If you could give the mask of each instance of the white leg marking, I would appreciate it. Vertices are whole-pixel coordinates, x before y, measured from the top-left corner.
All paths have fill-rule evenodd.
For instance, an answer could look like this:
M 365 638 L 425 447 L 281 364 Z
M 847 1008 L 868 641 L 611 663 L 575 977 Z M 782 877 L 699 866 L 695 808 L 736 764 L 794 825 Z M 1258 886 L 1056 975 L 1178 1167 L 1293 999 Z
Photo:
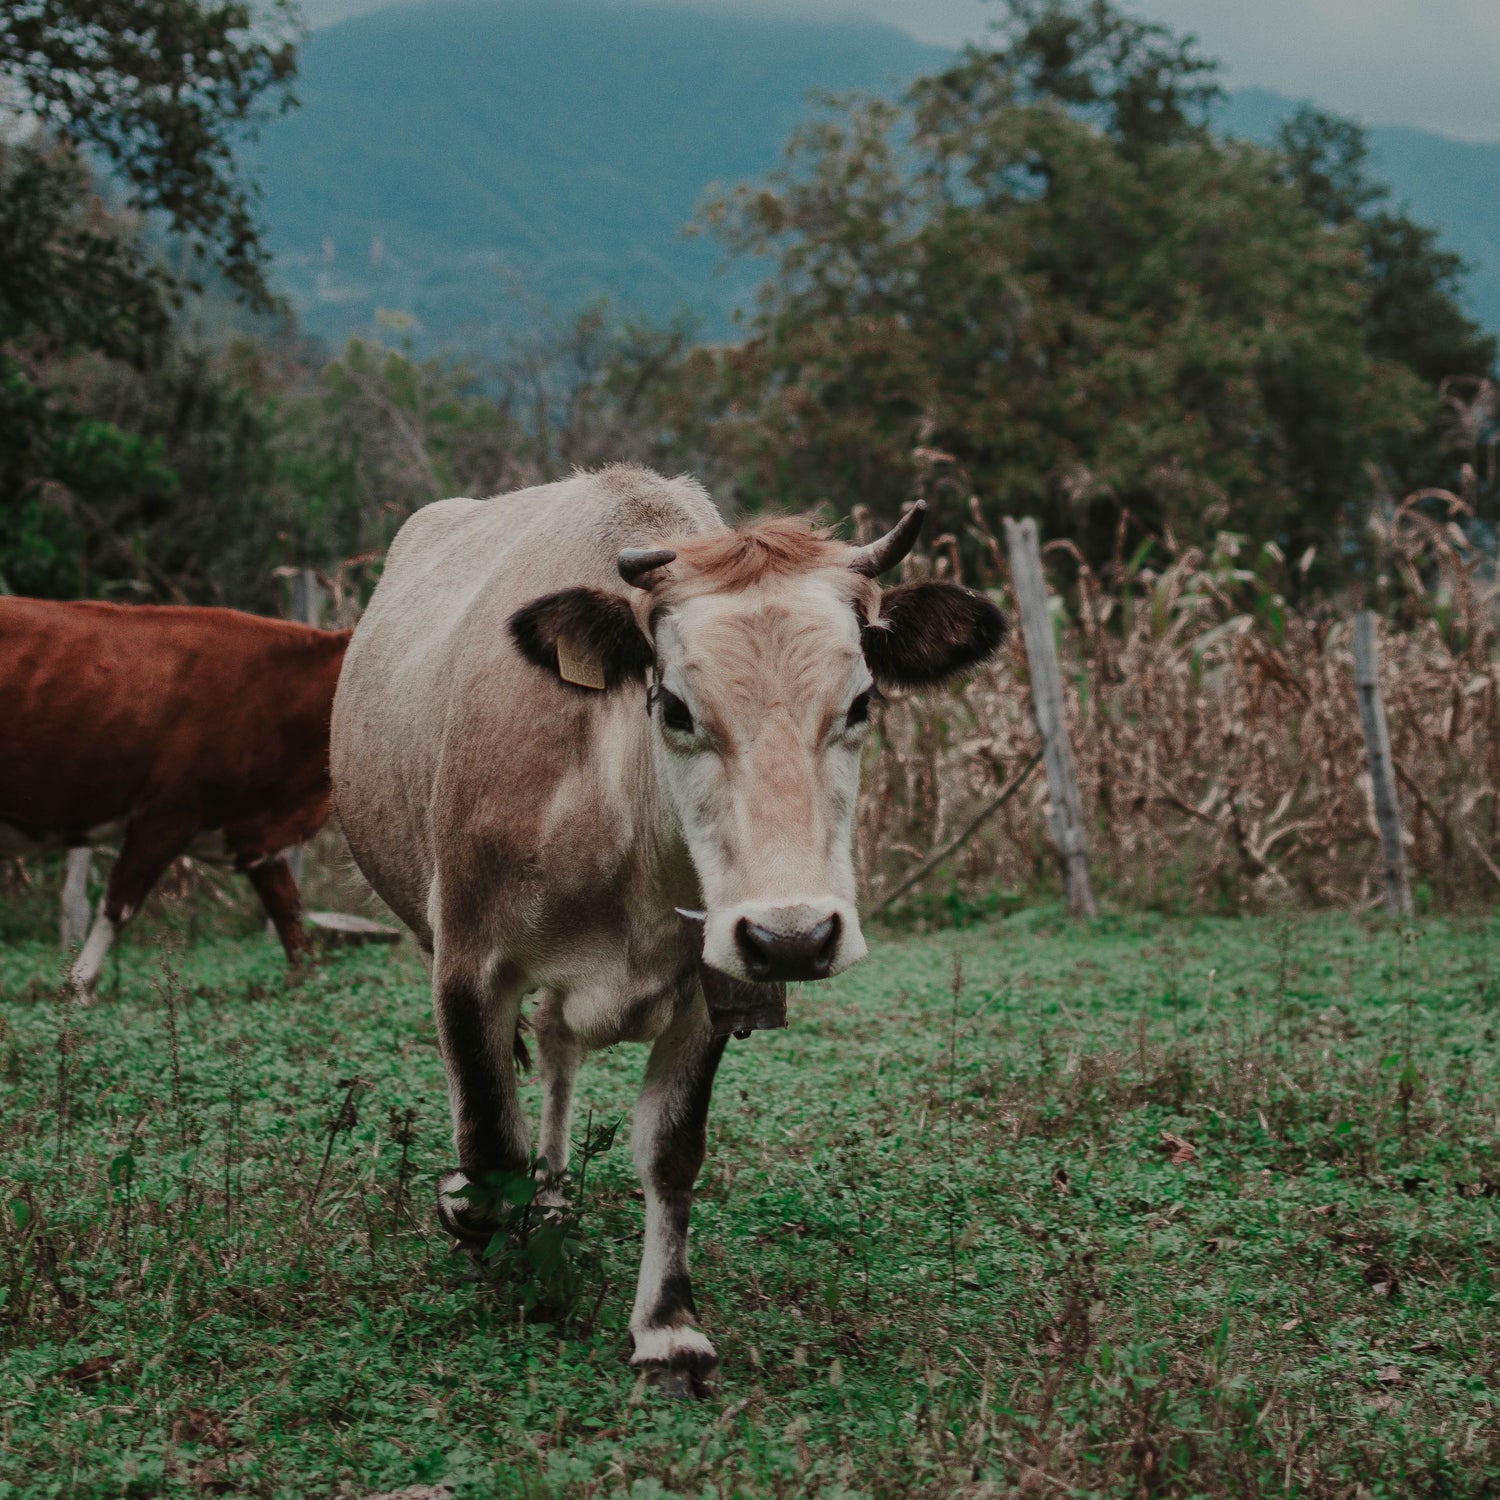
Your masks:
M 711 1342 L 701 1330 L 693 1325 L 679 1327 L 633 1330 L 634 1350 L 631 1361 L 633 1365 L 686 1363 L 710 1365 L 717 1361 L 716 1352 Z
M 87 891 L 93 856 L 92 848 L 85 846 L 70 848 L 66 855 L 65 877 L 61 899 L 61 944 L 64 952 L 70 952 L 84 942 L 91 920 Z
M 538 1159 L 547 1165 L 537 1200 L 540 1207 L 564 1207 L 566 1201 L 560 1189 L 552 1185 L 568 1167 L 571 1151 L 570 1135 L 576 1078 L 583 1058 L 583 1046 L 562 1021 L 560 997 L 550 991 L 537 1011 L 534 1025 L 538 1049 L 538 1065 L 544 1089 L 544 1100 L 538 1140 Z
M 468 1199 L 456 1196 L 468 1186 L 468 1178 L 461 1172 L 450 1172 L 439 1179 L 438 1190 L 440 1211 L 445 1211 L 449 1214 L 455 1214 L 468 1207 Z
M 70 982 L 77 998 L 85 1003 L 92 998 L 106 958 L 115 941 L 117 930 L 115 924 L 105 915 L 101 901 L 99 914 L 71 971 Z
M 692 1199 L 691 1179 L 695 1177 L 702 1147 L 700 1107 L 706 1110 L 705 1063 L 695 1022 L 685 1017 L 654 1046 L 645 1085 L 637 1103 L 632 1126 L 632 1152 L 645 1196 L 644 1242 L 639 1281 L 630 1323 L 634 1344 L 633 1365 L 660 1364 L 705 1375 L 718 1361 L 713 1345 L 697 1325 L 691 1306 L 687 1240 Z M 705 1088 L 701 1101 L 691 1097 L 697 1088 Z

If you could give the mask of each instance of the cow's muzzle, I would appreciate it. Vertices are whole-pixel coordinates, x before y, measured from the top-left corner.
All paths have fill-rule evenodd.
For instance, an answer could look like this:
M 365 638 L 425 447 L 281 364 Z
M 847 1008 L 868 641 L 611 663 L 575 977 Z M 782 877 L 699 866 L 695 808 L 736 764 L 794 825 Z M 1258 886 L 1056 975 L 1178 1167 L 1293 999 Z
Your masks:
M 829 897 L 784 904 L 746 903 L 708 913 L 702 959 L 709 965 L 737 979 L 753 983 L 780 983 L 822 980 L 837 974 L 861 960 L 867 952 L 855 907 L 847 901 Z
M 832 913 L 813 926 L 787 931 L 776 930 L 742 916 L 735 925 L 735 943 L 749 977 L 758 982 L 815 980 L 826 978 L 831 973 L 842 930 L 842 920 L 838 913 Z

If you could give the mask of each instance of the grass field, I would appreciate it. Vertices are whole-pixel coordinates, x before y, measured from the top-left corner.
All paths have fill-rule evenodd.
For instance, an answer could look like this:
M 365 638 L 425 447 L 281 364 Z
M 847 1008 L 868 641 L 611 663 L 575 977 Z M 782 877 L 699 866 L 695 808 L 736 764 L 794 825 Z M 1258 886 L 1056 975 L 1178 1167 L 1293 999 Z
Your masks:
M 684 1404 L 637 1385 L 625 1363 L 640 1221 L 625 1133 L 589 1165 L 570 1239 L 514 1241 L 488 1284 L 475 1284 L 436 1231 L 431 1183 L 450 1161 L 445 1100 L 421 974 L 406 951 L 347 954 L 292 988 L 270 942 L 215 939 L 171 961 L 137 935 L 96 1007 L 73 1013 L 58 999 L 56 953 L 23 943 L 0 953 L 0 1496 L 339 1495 L 446 1484 L 459 1496 L 1479 1495 L 1500 1493 L 1500 919 L 1432 920 L 1407 931 L 1342 916 L 1229 920 L 1105 919 L 1082 931 L 1039 909 L 985 926 L 917 938 L 873 933 L 873 959 L 847 977 L 793 995 L 791 1029 L 731 1044 L 718 1083 L 693 1241 L 700 1307 L 724 1364 L 711 1400 Z M 644 1053 L 628 1046 L 590 1060 L 581 1086 L 597 1146 L 629 1108 Z

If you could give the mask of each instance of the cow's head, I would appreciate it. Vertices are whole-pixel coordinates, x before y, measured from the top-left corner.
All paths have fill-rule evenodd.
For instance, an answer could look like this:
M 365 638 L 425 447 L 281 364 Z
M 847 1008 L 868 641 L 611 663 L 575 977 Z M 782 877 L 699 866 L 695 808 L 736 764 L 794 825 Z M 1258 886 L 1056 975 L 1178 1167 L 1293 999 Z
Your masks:
M 646 680 L 655 764 L 695 865 L 706 910 L 703 961 L 744 981 L 823 978 L 857 963 L 867 952 L 856 909 L 852 846 L 860 761 L 872 699 L 882 687 L 937 683 L 989 657 L 1005 638 L 1005 619 L 988 598 L 949 582 L 923 580 L 882 590 L 875 579 L 909 553 L 924 518 L 919 504 L 884 539 L 855 548 L 799 522 L 781 519 L 694 536 L 659 550 L 622 552 L 619 565 L 631 596 L 578 588 L 538 599 L 511 620 L 512 635 L 529 659 L 587 690 Z

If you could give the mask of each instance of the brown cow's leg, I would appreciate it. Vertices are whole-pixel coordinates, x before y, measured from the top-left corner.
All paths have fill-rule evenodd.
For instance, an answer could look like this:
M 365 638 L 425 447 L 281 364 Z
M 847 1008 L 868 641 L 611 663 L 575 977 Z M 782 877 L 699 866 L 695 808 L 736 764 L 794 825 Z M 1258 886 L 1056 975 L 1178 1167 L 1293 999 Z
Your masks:
M 504 966 L 489 984 L 484 983 L 468 968 L 449 960 L 439 944 L 434 959 L 433 995 L 440 1050 L 445 1064 L 460 1171 L 447 1174 L 439 1183 L 439 1215 L 445 1229 L 473 1253 L 482 1251 L 494 1229 L 494 1218 L 458 1193 L 470 1183 L 484 1186 L 495 1174 L 516 1174 L 527 1170 L 530 1141 L 517 1090 L 513 1052 L 524 983 L 516 973 Z
M 129 822 L 121 851 L 111 871 L 97 919 L 71 971 L 70 982 L 77 996 L 85 1002 L 92 998 L 106 957 L 120 929 L 136 912 L 169 865 L 190 842 L 198 827 L 197 813 L 177 812 L 171 814 L 143 815 Z
M 706 1123 L 714 1079 L 727 1039 L 712 1036 L 705 1006 L 694 992 L 691 1002 L 680 1005 L 673 1022 L 653 1046 L 633 1123 L 633 1154 L 645 1194 L 645 1237 L 637 1295 L 630 1324 L 634 1342 L 633 1365 L 662 1370 L 664 1382 L 675 1393 L 698 1392 L 718 1363 L 714 1347 L 698 1327 L 687 1261 L 687 1242 L 693 1187 L 706 1150 Z
M 310 942 L 302 923 L 302 907 L 300 893 L 289 864 L 284 856 L 276 855 L 246 865 L 244 869 L 274 926 L 289 963 L 296 968 L 310 948 Z

